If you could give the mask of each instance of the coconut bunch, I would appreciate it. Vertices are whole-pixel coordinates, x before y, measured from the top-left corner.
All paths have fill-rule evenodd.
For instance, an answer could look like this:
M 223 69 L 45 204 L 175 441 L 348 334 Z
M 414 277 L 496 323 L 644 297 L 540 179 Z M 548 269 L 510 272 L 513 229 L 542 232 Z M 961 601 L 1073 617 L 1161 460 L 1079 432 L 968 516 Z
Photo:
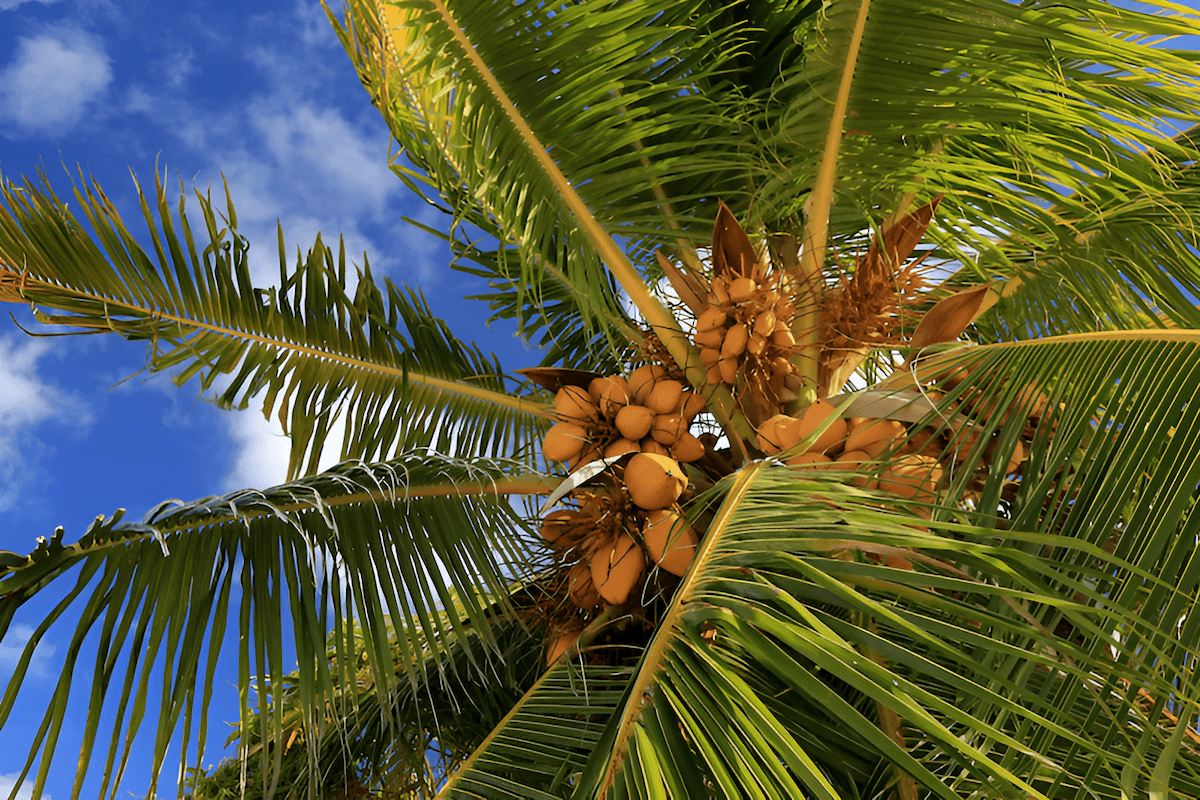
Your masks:
M 832 404 L 819 399 L 795 417 L 779 413 L 757 426 L 757 445 L 767 455 L 783 455 L 788 466 L 845 470 L 862 473 L 851 480 L 857 486 L 879 490 L 908 499 L 932 501 L 942 480 L 951 470 L 974 458 L 986 429 L 980 419 L 998 412 L 975 394 L 949 408 L 944 422 L 937 427 L 906 425 L 898 420 L 860 417 L 841 418 Z M 1003 424 L 1012 412 L 1026 415 L 1026 423 L 1013 452 L 1001 466 L 997 461 L 999 433 L 989 433 L 975 478 L 980 483 L 1000 466 L 1004 475 L 1017 475 L 1027 455 L 1029 439 L 1049 406 L 1046 397 L 1032 387 L 1025 388 L 1008 411 L 1000 412 L 999 424 Z M 936 388 L 927 388 L 926 393 L 935 401 L 945 396 Z
M 907 431 L 903 424 L 895 420 L 867 418 L 843 418 L 838 416 L 836 408 L 824 400 L 817 400 L 797 416 L 775 415 L 758 426 L 758 446 L 767 455 L 785 454 L 788 466 L 845 470 L 861 473 L 851 481 L 862 488 L 877 489 L 909 499 L 931 500 L 945 472 L 937 458 L 924 454 L 908 452 Z M 801 451 L 797 445 L 811 439 Z
M 577 507 L 549 512 L 541 524 L 541 534 L 554 553 L 557 567 L 566 574 L 567 594 L 576 608 L 589 611 L 597 606 L 621 605 L 638 595 L 652 565 L 680 577 L 690 564 L 700 538 L 684 518 L 678 502 L 689 482 L 679 463 L 668 457 L 651 453 L 637 453 L 599 485 L 579 488 L 571 495 Z
M 706 380 L 709 385 L 723 383 L 731 388 L 749 414 L 760 419 L 797 397 L 802 381 L 792 361 L 797 346 L 791 327 L 797 311 L 794 302 L 782 278 L 765 259 L 760 259 L 745 233 L 729 210 L 721 204 L 714 234 L 712 263 L 713 272 L 702 307 L 696 310 L 697 317 L 693 340 L 708 371 Z
M 555 394 L 555 409 L 559 421 L 548 431 L 543 442 L 543 454 L 548 461 L 567 462 L 571 470 L 600 458 L 612 458 L 628 453 L 655 453 L 687 464 L 704 456 L 705 447 L 690 430 L 693 419 L 705 408 L 704 398 L 668 376 L 667 370 L 658 363 L 637 368 L 628 376 L 594 377 L 584 386 L 572 384 L 562 385 Z

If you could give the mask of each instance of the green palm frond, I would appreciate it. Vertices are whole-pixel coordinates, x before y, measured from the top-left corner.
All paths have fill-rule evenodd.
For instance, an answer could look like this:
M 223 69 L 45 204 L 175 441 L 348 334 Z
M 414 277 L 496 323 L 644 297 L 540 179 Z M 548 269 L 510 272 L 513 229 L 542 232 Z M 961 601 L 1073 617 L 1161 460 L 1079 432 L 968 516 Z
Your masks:
M 303 684 L 298 673 L 290 672 L 272 694 L 272 703 L 282 707 L 282 738 L 271 740 L 253 718 L 229 737 L 247 758 L 228 758 L 209 774 L 196 770 L 189 780 L 189 789 L 194 800 L 218 800 L 229 795 L 253 800 L 264 796 L 268 785 L 259 754 L 262 749 L 282 748 L 279 790 L 300 797 L 336 786 L 351 795 L 357 789 L 376 786 L 400 796 L 433 795 L 439 782 L 476 748 L 538 678 L 543 661 L 540 633 L 518 622 L 496 621 L 490 629 L 497 639 L 496 654 L 484 671 L 472 667 L 472 651 L 481 648 L 478 631 L 467 629 L 468 646 L 462 646 L 451 633 L 444 652 L 424 651 L 422 670 L 428 679 L 418 686 L 406 681 L 382 687 L 375 684 L 363 652 L 362 630 L 355 630 L 355 648 L 350 654 L 352 680 L 335 687 L 340 699 L 325 708 L 337 717 L 314 730 L 309 728 Z M 242 766 L 250 772 L 243 787 Z
M 197 193 L 204 227 L 194 231 L 185 214 L 182 196 L 174 214 L 161 181 L 157 181 L 153 205 L 138 187 L 153 252 L 142 249 L 98 186 L 76 189 L 75 198 L 96 236 L 96 241 L 48 188 L 5 186 L 0 218 L 0 298 L 31 303 L 45 322 L 111 332 L 150 343 L 149 368 L 174 369 L 177 384 L 198 374 L 205 389 L 227 378 L 216 399 L 224 406 L 244 407 L 261 391 L 265 416 L 277 413 L 291 439 L 291 475 L 314 472 L 332 422 L 340 416 L 347 419 L 342 458 L 376 459 L 428 445 L 444 454 L 498 456 L 530 447 L 551 413 L 535 398 L 513 396 L 496 359 L 456 339 L 416 293 L 403 294 L 387 280 L 381 290 L 367 266 L 349 276 L 344 248 L 335 255 L 320 241 L 289 270 L 280 231 L 279 286 L 255 287 L 250 277 L 247 241 L 237 233 L 236 212 L 227 197 L 224 225 L 209 199 Z
M 529 535 L 509 503 L 510 495 L 548 492 L 546 480 L 478 459 L 468 464 L 424 453 L 374 465 L 350 462 L 319 476 L 262 491 L 247 491 L 151 512 L 141 523 L 121 523 L 121 513 L 97 520 L 76 544 L 63 545 L 61 529 L 27 558 L 0 571 L 0 637 L 12 623 L 20 607 L 41 597 L 46 586 L 78 574 L 73 587 L 32 635 L 0 704 L 0 726 L 7 720 L 37 644 L 67 612 L 78 616 L 67 661 L 23 774 L 41 757 L 34 793 L 42 790 L 56 746 L 86 636 L 95 635 L 97 675 L 110 676 L 118 662 L 129 661 L 120 689 L 97 683 L 88 704 L 83 764 L 90 759 L 103 714 L 115 712 L 104 777 L 106 788 L 124 765 L 150 695 L 151 673 L 166 664 L 153 760 L 156 774 L 176 727 L 182 724 L 186 737 L 198 729 L 196 759 L 203 751 L 215 661 L 233 623 L 238 640 L 242 719 L 259 705 L 262 737 L 278 740 L 283 707 L 264 705 L 272 687 L 284 685 L 285 620 L 299 668 L 297 689 L 310 731 L 324 729 L 324 704 L 347 699 L 342 691 L 359 657 L 376 688 L 390 694 L 398 684 L 410 684 L 412 692 L 434 678 L 447 679 L 445 656 L 455 648 L 464 648 L 463 670 L 485 671 L 498 646 L 489 626 L 497 617 L 489 597 L 506 598 L 514 572 L 529 562 Z M 326 637 L 331 629 L 335 669 L 327 658 Z M 386 706 L 384 723 L 396 725 Z
M 607 721 L 621 705 L 632 676 L 627 668 L 584 666 L 571 657 L 564 657 L 545 673 L 455 774 L 449 777 L 437 796 L 454 797 L 501 797 L 545 800 L 568 795 L 588 757 L 600 743 Z
M 1200 285 L 1194 242 L 1196 199 L 1186 172 L 1195 159 L 1194 142 L 1172 134 L 1200 114 L 1200 70 L 1187 54 L 1141 43 L 1196 34 L 1200 23 L 1194 13 L 1167 4 L 1149 14 L 1101 4 L 912 3 L 901 0 L 829 2 L 802 59 L 782 77 L 780 102 L 763 116 L 760 175 L 756 177 L 755 213 L 772 225 L 803 213 L 823 155 L 829 117 L 860 11 L 869 5 L 842 134 L 831 220 L 834 242 L 857 234 L 910 199 L 944 195 L 931 237 L 971 267 L 973 282 L 1000 275 L 1031 275 L 1030 295 L 1059 326 L 1055 330 L 1101 327 L 1140 327 L 1146 296 L 1172 316 L 1197 327 L 1197 312 L 1184 298 Z M 1122 217 L 1129 225 L 1109 247 L 1093 239 Z M 1151 247 L 1120 248 L 1127 235 L 1153 240 Z M 1074 313 L 1092 302 L 1100 285 L 1100 308 Z
M 610 234 L 633 240 L 661 236 L 661 212 L 652 187 L 680 181 L 692 188 L 669 194 L 691 207 L 714 194 L 713 174 L 729 174 L 720 154 L 709 147 L 717 139 L 737 148 L 718 104 L 698 90 L 724 55 L 738 47 L 738 35 L 731 28 L 710 33 L 704 27 L 718 15 L 700 3 L 631 3 L 600 10 L 593 8 L 525 9 L 515 24 L 507 7 L 454 3 L 445 11 L 469 34 L 474 48 L 601 225 Z M 433 2 L 383 6 L 406 24 L 402 29 L 382 17 L 375 3 L 351 3 L 342 39 L 405 155 L 419 170 L 409 184 L 426 183 L 449 199 L 457 217 L 476 226 L 518 251 L 518 263 L 499 265 L 536 305 L 547 267 L 556 271 L 589 302 L 577 307 L 581 320 L 611 331 L 609 319 L 624 317 L 586 230 L 507 117 L 495 95 L 466 66 L 450 67 L 443 59 L 462 49 Z M 638 108 L 649 102 L 655 107 L 651 116 Z M 608 48 L 591 47 L 595 41 L 609 42 Z
M 964 407 L 1011 410 L 980 415 L 981 443 L 963 455 L 948 492 L 937 504 L 912 506 L 887 494 L 854 489 L 842 473 L 789 470 L 760 461 L 736 473 L 665 618 L 644 651 L 606 733 L 573 788 L 575 797 L 871 797 L 893 790 L 946 798 L 1142 796 L 1169 785 L 1174 796 L 1200 795 L 1200 747 L 1186 728 L 1197 718 L 1193 608 L 1200 596 L 1200 573 L 1192 556 L 1200 529 L 1195 510 L 1200 429 L 1191 410 L 1200 399 L 1200 332 L 1161 331 L 1099 334 L 972 348 L 920 366 L 965 375 L 928 421 L 935 428 Z M 1015 482 L 994 468 L 973 483 L 977 466 L 1008 459 L 1028 422 L 1033 386 L 1047 394 L 1025 471 Z M 486 748 L 472 764 L 472 787 L 486 785 L 487 775 L 512 775 L 524 761 Z M 481 796 L 565 794 L 538 781 L 553 773 L 548 767 L 518 787 Z

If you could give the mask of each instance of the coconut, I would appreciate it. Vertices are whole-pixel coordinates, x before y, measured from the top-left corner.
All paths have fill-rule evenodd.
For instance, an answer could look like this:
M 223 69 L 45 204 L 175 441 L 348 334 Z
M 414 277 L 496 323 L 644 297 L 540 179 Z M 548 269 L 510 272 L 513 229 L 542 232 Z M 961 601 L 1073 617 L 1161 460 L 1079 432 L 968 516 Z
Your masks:
M 810 436 L 828 420 L 836 414 L 836 408 L 826 401 L 822 400 L 815 400 L 804 412 L 800 420 L 800 428 L 799 439 L 804 439 Z M 808 449 L 815 452 L 826 452 L 835 448 L 846 437 L 847 425 L 844 419 L 836 417 L 829 425 L 821 435 L 810 445 Z
M 693 337 L 693 341 L 700 347 L 720 348 L 725 338 L 725 328 L 716 328 L 708 331 L 697 332 Z
M 670 457 L 671 453 L 668 447 L 660 443 L 650 436 L 647 436 L 640 441 L 639 446 L 642 453 L 654 454 L 665 457 Z
M 606 419 L 613 419 L 621 407 L 625 406 L 629 401 L 630 397 L 628 384 L 623 376 L 594 378 L 589 384 L 588 393 L 596 403 L 601 413 Z
M 760 424 L 757 430 L 759 449 L 768 454 L 776 454 L 796 444 L 799 440 L 799 420 L 784 414 L 776 414 Z
M 756 333 L 750 335 L 746 345 L 745 352 L 752 356 L 757 357 L 763 354 L 766 348 L 767 339 Z
M 585 430 L 580 426 L 568 423 L 558 423 L 551 427 L 545 437 L 543 444 L 543 454 L 548 461 L 567 461 L 577 456 L 586 444 L 587 435 Z
M 581 450 L 579 454 L 568 461 L 568 466 L 569 470 L 573 471 L 582 465 L 590 463 L 600 459 L 602 455 L 601 451 L 595 446 L 587 446 Z
M 612 604 L 617 605 L 624 603 L 641 580 L 644 574 L 646 565 L 644 555 L 633 538 L 627 534 L 619 534 L 610 547 L 602 547 L 593 554 L 590 564 L 592 582 L 603 599 Z
M 693 528 L 687 525 L 675 509 L 664 509 L 647 513 L 642 532 L 643 540 L 652 559 L 665 570 L 678 576 L 684 575 L 694 556 L 698 545 L 698 538 Z
M 1025 459 L 1024 447 L 1020 441 L 1015 443 L 1015 448 L 1007 464 L 1005 474 L 1011 474 L 1016 472 Z
M 705 453 L 704 444 L 695 436 L 684 429 L 671 447 L 671 451 L 676 460 L 682 463 L 690 463 L 703 457 Z
M 933 493 L 942 476 L 942 469 L 933 457 L 925 455 L 910 454 L 905 455 L 886 465 L 879 478 L 879 488 L 884 491 L 907 499 L 928 500 L 933 499 Z
M 570 510 L 557 510 L 546 515 L 541 525 L 541 534 L 548 544 L 553 545 L 566 535 L 578 527 L 581 523 L 582 516 L 579 512 Z
M 883 440 L 890 442 L 902 435 L 905 429 L 902 424 L 894 420 L 881 419 L 851 418 L 849 425 L 849 433 L 846 439 L 844 447 L 846 451 L 863 450 L 873 443 Z
M 547 646 L 546 665 L 551 666 L 560 659 L 578 640 L 582 632 L 582 628 L 574 627 L 564 630 L 553 630 Z
M 730 302 L 729 283 L 727 279 L 718 276 L 713 278 L 711 285 L 711 289 L 713 296 L 711 303 L 715 304 L 726 304 Z
M 738 324 L 731 327 L 726 334 L 721 349 L 722 358 L 727 358 L 739 356 L 745 350 L 749 337 L 749 333 L 745 325 Z
M 667 414 L 676 410 L 682 395 L 682 384 L 675 380 L 665 379 L 657 382 L 645 398 L 645 405 L 656 414 Z
M 826 468 L 834 462 L 830 457 L 818 452 L 808 451 L 787 459 L 786 464 L 790 466 L 817 468 Z
M 640 447 L 637 441 L 622 438 L 614 441 L 605 447 L 603 453 L 604 458 L 609 459 L 617 457 L 626 453 L 635 453 L 640 451 Z
M 711 306 L 701 313 L 697 320 L 696 329 L 699 333 L 724 328 L 727 318 L 725 312 L 719 308 Z
M 685 428 L 685 423 L 680 415 L 672 413 L 673 414 L 660 414 L 655 416 L 650 432 L 651 437 L 656 441 L 668 447 L 675 443 Z
M 777 329 L 771 334 L 770 339 L 771 343 L 776 347 L 782 349 L 789 349 L 795 345 L 795 340 L 794 336 L 790 330 L 786 328 Z
M 668 457 L 648 452 L 642 452 L 632 457 L 625 469 L 625 484 L 634 503 L 639 507 L 646 510 L 654 510 L 664 508 L 674 503 L 682 493 L 687 484 L 687 479 L 679 463 Z
M 657 364 L 649 364 L 638 368 L 631 373 L 628 380 L 631 395 L 635 403 L 644 405 L 647 397 L 655 384 L 665 378 L 666 372 L 662 366 Z
M 870 461 L 870 455 L 862 450 L 848 450 L 834 460 L 838 468 L 852 470 L 862 473 L 864 465 Z M 877 488 L 878 482 L 873 475 L 861 474 L 853 476 L 850 480 L 851 484 L 861 488 Z
M 719 370 L 718 374 L 721 381 L 730 385 L 734 385 L 737 379 L 738 363 L 737 357 L 724 357 L 716 364 Z
M 572 385 L 568 385 L 560 388 L 555 397 L 555 406 L 558 416 L 564 420 L 581 424 L 587 426 L 596 421 L 599 413 L 598 407 L 584 388 Z
M 622 437 L 634 441 L 639 440 L 648 434 L 653 423 L 654 417 L 654 412 L 644 406 L 631 404 L 625 406 L 618 411 L 615 418 L 615 424 Z
M 900 434 L 894 438 L 885 438 L 861 446 L 861 449 L 868 453 L 871 458 L 877 458 L 886 451 L 901 445 L 907 438 L 907 431 L 901 430 Z
M 729 299 L 734 303 L 738 304 L 743 303 L 753 298 L 758 292 L 758 288 L 753 279 L 746 277 L 741 277 L 732 281 L 729 286 Z
M 680 412 L 684 418 L 690 420 L 703 411 L 706 406 L 705 398 L 701 394 L 694 392 L 684 392 Z
M 774 333 L 777 321 L 776 313 L 772 309 L 767 309 L 759 314 L 754 320 L 753 329 L 753 333 L 764 338 L 768 338 Z
M 590 564 L 584 560 L 573 565 L 569 571 L 567 579 L 568 593 L 572 601 L 581 609 L 590 609 L 600 601 L 600 594 L 596 591 L 591 574 Z

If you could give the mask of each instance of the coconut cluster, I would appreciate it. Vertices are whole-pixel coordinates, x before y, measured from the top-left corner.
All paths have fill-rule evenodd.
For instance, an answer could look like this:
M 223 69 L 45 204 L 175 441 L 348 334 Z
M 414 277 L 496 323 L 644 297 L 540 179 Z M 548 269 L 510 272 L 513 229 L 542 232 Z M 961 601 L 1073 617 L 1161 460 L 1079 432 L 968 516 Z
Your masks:
M 622 605 L 644 584 L 652 564 L 675 576 L 682 576 L 690 565 L 700 538 L 684 518 L 678 502 L 689 482 L 678 461 L 656 453 L 637 453 L 618 469 L 607 484 L 578 490 L 572 495 L 577 507 L 552 511 L 542 520 L 541 533 L 566 576 L 567 595 L 578 609 L 590 610 L 597 606 Z
M 861 487 L 881 490 L 904 498 L 931 501 L 944 473 L 938 458 L 922 453 L 906 452 L 908 431 L 903 424 L 894 420 L 866 418 L 841 418 L 832 404 L 818 399 L 796 417 L 780 414 L 773 416 L 757 427 L 759 449 L 770 455 L 784 453 L 789 466 L 846 470 L 859 473 L 851 482 Z M 803 442 L 807 443 L 803 450 L 796 449 Z
M 677 380 L 671 379 L 662 365 L 652 364 L 635 369 L 629 376 L 596 377 L 585 386 L 564 385 L 556 392 L 555 407 L 559 422 L 552 426 L 543 441 L 543 454 L 548 461 L 567 462 L 571 469 L 600 458 L 613 458 L 628 453 L 653 453 L 686 463 L 704 456 L 705 446 L 690 431 L 691 422 L 705 407 L 704 399 Z
M 974 460 L 987 427 L 981 420 L 996 411 L 987 404 L 978 400 L 978 395 L 966 394 L 962 402 L 951 404 L 944 423 L 936 428 L 908 426 L 896 420 L 856 417 L 840 418 L 832 404 L 819 399 L 795 417 L 777 413 L 757 427 L 757 445 L 766 455 L 783 455 L 786 465 L 797 467 L 846 470 L 859 473 L 850 480 L 859 487 L 879 490 L 907 499 L 930 502 L 950 468 Z M 1027 455 L 1026 442 L 1048 409 L 1046 397 L 1032 387 L 1024 388 L 1011 408 L 1026 416 L 1026 424 L 1011 454 L 1003 464 L 1003 475 L 1017 475 Z M 994 431 L 987 436 L 978 470 L 980 482 L 996 470 L 1000 435 Z M 944 397 L 940 390 L 931 387 L 925 391 L 934 401 Z M 1002 425 L 1012 411 L 1006 411 L 995 421 Z
M 762 398 L 767 405 L 776 406 L 796 398 L 801 382 L 793 361 L 796 342 L 791 330 L 795 307 L 789 293 L 781 291 L 777 276 L 761 262 L 756 262 L 741 274 L 715 275 L 710 284 L 706 308 L 698 314 L 693 340 L 700 349 L 700 356 L 707 369 L 707 384 L 722 383 Z

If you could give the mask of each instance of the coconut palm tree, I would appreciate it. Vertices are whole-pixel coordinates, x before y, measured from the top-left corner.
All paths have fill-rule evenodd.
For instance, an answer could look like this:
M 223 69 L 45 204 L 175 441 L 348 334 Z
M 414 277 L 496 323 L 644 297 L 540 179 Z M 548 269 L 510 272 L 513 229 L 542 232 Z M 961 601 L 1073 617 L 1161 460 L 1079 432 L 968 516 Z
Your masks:
M 281 415 L 292 441 L 292 482 L 154 511 L 138 523 L 102 517 L 74 544 L 55 534 L 28 557 L 5 553 L 0 574 L 0 633 L 51 585 L 68 584 L 33 636 L 0 704 L 4 725 L 37 642 L 60 626 L 74 629 L 63 672 L 29 755 L 37 794 L 51 769 L 77 666 L 95 665 L 76 792 L 94 759 L 114 793 L 152 692 L 161 697 L 153 764 L 182 729 L 185 768 L 198 762 L 221 644 L 236 635 L 241 691 L 240 759 L 192 781 L 195 797 L 321 796 L 982 798 L 1200 797 L 1195 660 L 1200 416 L 1196 147 L 1187 132 L 1200 115 L 1200 67 L 1170 39 L 1200 31 L 1191 11 L 1164 3 L 1149 14 L 1086 0 L 1040 3 L 868 0 L 531 4 L 352 0 L 331 20 L 398 144 L 396 175 L 448 216 L 457 266 L 487 278 L 491 311 L 546 347 L 545 361 L 511 379 L 493 357 L 456 339 L 417 294 L 377 280 L 320 241 L 270 288 L 253 286 L 234 208 L 201 195 L 191 221 L 159 182 L 141 197 L 148 244 L 136 241 L 97 185 L 76 187 L 77 216 L 44 185 L 5 186 L 0 221 L 0 298 L 31 303 L 45 321 L 152 343 L 149 367 L 220 387 L 219 402 Z M 346 420 L 339 467 L 313 475 L 333 421 Z

